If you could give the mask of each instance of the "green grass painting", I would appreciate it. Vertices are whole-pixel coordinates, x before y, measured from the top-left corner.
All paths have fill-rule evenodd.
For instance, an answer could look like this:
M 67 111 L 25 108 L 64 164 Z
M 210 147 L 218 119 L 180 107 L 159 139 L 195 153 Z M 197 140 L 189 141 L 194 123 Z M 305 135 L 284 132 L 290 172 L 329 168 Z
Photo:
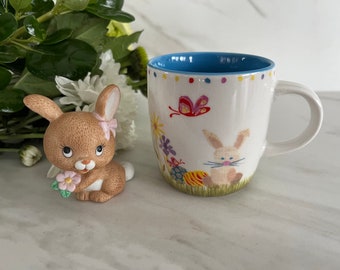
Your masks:
M 176 189 L 183 192 L 191 195 L 202 196 L 207 197 L 220 196 L 232 193 L 242 188 L 248 184 L 252 177 L 251 175 L 250 177 L 243 179 L 241 179 L 241 181 L 235 184 L 231 185 L 223 185 L 210 187 L 204 186 L 191 186 L 184 183 L 180 183 L 179 181 L 174 180 L 171 176 L 164 173 L 163 176 L 168 183 Z

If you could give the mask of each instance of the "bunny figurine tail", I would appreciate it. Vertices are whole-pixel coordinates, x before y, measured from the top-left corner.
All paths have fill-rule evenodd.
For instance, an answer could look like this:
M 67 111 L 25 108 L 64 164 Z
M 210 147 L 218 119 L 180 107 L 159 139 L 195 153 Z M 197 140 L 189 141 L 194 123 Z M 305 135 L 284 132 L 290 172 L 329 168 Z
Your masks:
M 126 181 L 128 181 L 132 179 L 133 179 L 135 171 L 133 166 L 132 163 L 124 161 L 124 162 L 119 163 L 124 167 L 125 171 L 125 175 Z

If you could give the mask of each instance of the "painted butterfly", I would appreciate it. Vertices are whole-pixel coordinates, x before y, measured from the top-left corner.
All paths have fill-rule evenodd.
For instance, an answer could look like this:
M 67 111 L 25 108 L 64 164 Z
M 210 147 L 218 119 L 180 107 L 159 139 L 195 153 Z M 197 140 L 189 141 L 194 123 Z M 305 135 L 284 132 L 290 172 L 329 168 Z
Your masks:
M 170 117 L 173 117 L 173 115 L 182 115 L 190 117 L 195 117 L 206 113 L 210 111 L 210 107 L 206 106 L 209 100 L 207 96 L 203 95 L 199 97 L 195 103 L 194 105 L 192 101 L 188 96 L 180 96 L 179 99 L 178 106 L 178 110 L 173 109 L 169 105 L 169 109 L 174 112 L 170 114 Z

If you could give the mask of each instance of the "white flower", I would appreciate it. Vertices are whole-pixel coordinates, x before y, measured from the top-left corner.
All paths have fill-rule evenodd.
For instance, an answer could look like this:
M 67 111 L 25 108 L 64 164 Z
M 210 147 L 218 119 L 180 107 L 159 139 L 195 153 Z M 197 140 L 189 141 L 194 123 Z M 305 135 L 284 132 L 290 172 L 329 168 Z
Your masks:
M 42 154 L 40 150 L 36 147 L 32 145 L 27 145 L 23 147 L 22 147 L 19 153 L 20 157 L 21 160 L 24 165 L 28 167 L 32 166 L 38 162 L 42 157 Z
M 103 73 L 101 76 L 97 75 L 91 76 L 90 72 L 83 80 L 73 81 L 64 77 L 56 76 L 55 80 L 57 84 L 58 89 L 64 96 L 60 98 L 59 102 L 63 105 L 67 105 L 72 104 L 76 106 L 76 110 L 90 111 L 94 111 L 96 100 L 101 91 L 109 84 L 114 84 L 119 87 L 121 94 L 121 99 L 119 107 L 115 116 L 118 120 L 118 124 L 116 140 L 116 149 L 124 149 L 132 146 L 136 139 L 135 128 L 135 124 L 134 120 L 136 116 L 137 105 L 136 94 L 132 88 L 126 84 L 126 76 L 119 74 L 120 68 L 120 64 L 114 61 L 111 50 L 108 50 L 100 56 L 101 61 L 100 69 Z

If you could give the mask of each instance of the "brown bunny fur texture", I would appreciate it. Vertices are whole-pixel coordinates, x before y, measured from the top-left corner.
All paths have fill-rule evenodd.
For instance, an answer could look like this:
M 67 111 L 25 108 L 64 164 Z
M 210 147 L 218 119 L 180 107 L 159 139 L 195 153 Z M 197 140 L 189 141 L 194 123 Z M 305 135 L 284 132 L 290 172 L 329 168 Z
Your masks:
M 71 112 L 63 113 L 56 103 L 49 99 L 43 96 L 34 94 L 24 97 L 24 104 L 33 111 L 50 121 L 50 123 L 45 133 L 43 143 L 44 151 L 47 158 L 53 165 L 62 170 L 75 172 L 81 176 L 81 180 L 74 191 L 78 200 L 88 200 L 96 202 L 105 202 L 113 197 L 123 191 L 126 181 L 125 170 L 123 166 L 113 160 L 115 152 L 115 139 L 114 128 L 109 130 L 109 125 L 114 119 L 114 115 L 118 107 L 120 99 L 120 92 L 117 86 L 113 85 L 109 85 L 99 95 L 96 103 L 95 112 Z

